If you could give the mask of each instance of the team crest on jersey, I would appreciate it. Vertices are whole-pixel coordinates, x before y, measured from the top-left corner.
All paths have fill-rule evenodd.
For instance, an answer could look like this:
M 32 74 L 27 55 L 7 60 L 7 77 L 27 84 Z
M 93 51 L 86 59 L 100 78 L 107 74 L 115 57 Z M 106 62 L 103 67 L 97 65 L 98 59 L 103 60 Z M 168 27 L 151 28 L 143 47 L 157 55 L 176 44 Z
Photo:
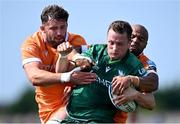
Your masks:
M 106 73 L 111 70 L 111 69 L 108 65 L 105 70 Z

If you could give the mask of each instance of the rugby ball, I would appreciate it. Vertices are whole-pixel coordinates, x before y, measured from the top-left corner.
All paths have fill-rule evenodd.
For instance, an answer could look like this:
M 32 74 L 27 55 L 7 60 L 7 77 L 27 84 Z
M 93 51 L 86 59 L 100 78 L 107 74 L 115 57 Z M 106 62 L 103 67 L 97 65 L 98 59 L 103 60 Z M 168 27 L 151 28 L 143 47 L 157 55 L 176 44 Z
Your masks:
M 128 102 L 120 105 L 116 105 L 113 100 L 113 98 L 116 98 L 118 96 L 113 94 L 112 93 L 112 89 L 110 85 L 108 91 L 109 92 L 109 96 L 112 103 L 117 109 L 125 112 L 132 112 L 136 110 L 137 106 L 137 104 L 133 101 Z

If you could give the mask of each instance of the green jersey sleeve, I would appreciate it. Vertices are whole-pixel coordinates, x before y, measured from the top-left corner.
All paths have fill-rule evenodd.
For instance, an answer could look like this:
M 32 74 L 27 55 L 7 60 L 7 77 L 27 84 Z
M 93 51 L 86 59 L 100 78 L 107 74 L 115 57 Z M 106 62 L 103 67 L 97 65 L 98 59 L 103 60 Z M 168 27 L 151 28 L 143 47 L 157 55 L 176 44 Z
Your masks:
M 104 54 L 104 50 L 107 49 L 107 45 L 103 44 L 95 44 L 97 45 L 92 45 L 88 50 L 82 53 L 82 55 L 88 57 L 92 59 L 92 61 L 97 62 Z

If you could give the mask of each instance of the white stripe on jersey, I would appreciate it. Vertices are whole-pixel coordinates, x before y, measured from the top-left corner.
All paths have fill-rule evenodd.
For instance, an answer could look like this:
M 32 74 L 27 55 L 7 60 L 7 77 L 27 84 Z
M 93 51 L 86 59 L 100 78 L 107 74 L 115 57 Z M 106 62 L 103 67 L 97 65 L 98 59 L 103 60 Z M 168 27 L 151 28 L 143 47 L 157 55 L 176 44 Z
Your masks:
M 28 63 L 33 62 L 42 62 L 40 58 L 34 58 L 36 57 L 32 58 L 28 58 L 23 60 L 22 63 L 23 66 Z

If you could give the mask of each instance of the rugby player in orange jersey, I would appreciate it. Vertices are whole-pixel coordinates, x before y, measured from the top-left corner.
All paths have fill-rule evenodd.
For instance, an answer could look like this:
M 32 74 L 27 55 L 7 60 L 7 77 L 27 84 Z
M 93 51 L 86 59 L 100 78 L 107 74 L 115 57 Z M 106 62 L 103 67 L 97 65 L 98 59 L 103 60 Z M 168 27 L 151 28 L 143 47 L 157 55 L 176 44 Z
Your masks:
M 158 89 L 158 76 L 156 72 L 156 66 L 154 62 L 152 61 L 147 57 L 143 54 L 143 51 L 146 47 L 148 39 L 148 33 L 147 29 L 143 26 L 138 24 L 135 24 L 131 26 L 133 30 L 131 38 L 132 42 L 131 43 L 130 50 L 133 54 L 137 56 L 138 58 L 143 64 L 145 68 L 145 69 L 149 70 L 150 73 L 147 75 L 149 75 L 147 78 L 146 84 L 141 82 L 142 81 L 138 82 L 140 83 L 138 89 L 143 92 L 150 92 L 154 91 Z M 115 121 L 118 122 L 122 123 L 126 123 L 128 115 L 127 113 L 123 112 L 118 112 L 115 117 Z M 140 106 L 147 108 L 152 109 L 155 107 L 155 104 L 143 105 L 140 103 L 146 103 L 144 102 L 140 102 L 137 100 L 136 100 Z M 151 93 L 142 93 L 148 95 L 150 98 L 149 104 L 150 103 L 153 101 L 154 97 Z M 133 119 L 137 119 L 134 117 L 136 116 L 136 112 L 134 112 L 132 116 Z M 127 99 L 123 101 L 129 101 L 127 100 L 132 98 L 130 98 Z M 138 78 L 136 77 L 130 76 L 132 77 L 130 78 Z M 122 79 L 119 78 L 119 82 L 121 80 L 122 82 Z M 139 80 L 142 80 L 141 77 Z M 134 121 L 136 120 L 131 120 Z M 152 105 L 154 106 L 151 106 Z
M 73 45 L 82 45 L 86 44 L 84 38 L 79 35 L 67 32 L 68 23 L 67 23 L 69 15 L 67 11 L 57 5 L 49 5 L 43 9 L 41 16 L 42 25 L 40 26 L 40 30 L 33 34 L 32 36 L 28 37 L 22 45 L 22 59 L 23 67 L 29 80 L 30 80 L 33 86 L 35 86 L 35 90 L 36 94 L 35 98 L 38 105 L 39 111 L 39 116 L 42 124 L 49 123 L 58 122 L 65 118 L 65 106 L 66 96 L 68 91 L 65 88 L 66 86 L 71 85 L 69 82 L 76 84 L 80 83 L 85 84 L 91 83 L 96 79 L 96 75 L 88 72 L 84 73 L 81 72 L 71 71 L 71 74 L 67 73 L 55 73 L 55 65 L 59 55 L 61 59 L 61 57 L 64 59 L 57 51 L 57 46 L 64 42 L 68 42 Z M 62 66 L 61 72 L 63 72 L 63 68 Z M 73 49 L 72 52 L 77 50 Z

